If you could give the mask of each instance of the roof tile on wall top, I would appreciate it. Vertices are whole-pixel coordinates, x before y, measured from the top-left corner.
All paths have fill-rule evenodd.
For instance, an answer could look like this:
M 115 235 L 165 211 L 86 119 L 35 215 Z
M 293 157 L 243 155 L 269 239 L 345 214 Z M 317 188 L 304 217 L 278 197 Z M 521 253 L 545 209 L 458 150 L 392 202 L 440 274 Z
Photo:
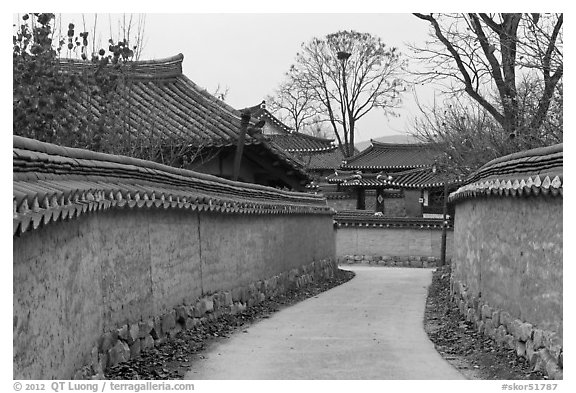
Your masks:
M 167 166 L 153 162 L 72 148 L 66 148 L 25 138 L 13 136 L 13 234 L 17 235 L 55 221 L 77 217 L 85 213 L 104 209 L 125 207 L 132 208 L 174 208 L 225 213 L 250 214 L 334 214 L 323 197 L 302 193 L 284 191 L 258 185 L 230 181 L 213 176 Z
M 450 195 L 449 200 L 452 201 L 483 196 L 519 196 L 540 195 L 563 196 L 563 143 L 547 147 L 538 148 L 516 153 L 498 158 L 487 163 L 465 181 L 466 184 Z

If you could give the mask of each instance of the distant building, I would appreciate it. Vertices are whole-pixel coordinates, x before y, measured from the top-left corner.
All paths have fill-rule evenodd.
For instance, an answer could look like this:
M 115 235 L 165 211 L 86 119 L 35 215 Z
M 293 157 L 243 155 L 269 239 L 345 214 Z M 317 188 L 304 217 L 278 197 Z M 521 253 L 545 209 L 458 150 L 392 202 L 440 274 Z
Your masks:
M 382 143 L 372 140 L 370 147 L 345 161 L 340 168 L 327 178 L 328 182 L 337 185 L 338 192 L 352 192 L 355 197 L 355 206 L 340 204 L 343 210 L 354 208 L 361 210 L 370 210 L 381 213 L 387 216 L 407 216 L 411 217 L 434 216 L 442 213 L 443 193 L 446 177 L 437 173 L 434 163 L 435 157 L 440 153 L 428 144 L 410 144 Z
M 258 120 L 264 120 L 265 124 L 262 128 L 262 132 L 267 139 L 271 141 L 279 148 L 299 161 L 316 184 L 323 182 L 326 175 L 334 172 L 342 163 L 343 155 L 333 139 L 318 137 L 295 131 L 290 127 L 285 124 L 272 114 L 266 107 L 265 101 L 259 104 L 242 110 L 243 111 L 249 111 L 252 117 Z

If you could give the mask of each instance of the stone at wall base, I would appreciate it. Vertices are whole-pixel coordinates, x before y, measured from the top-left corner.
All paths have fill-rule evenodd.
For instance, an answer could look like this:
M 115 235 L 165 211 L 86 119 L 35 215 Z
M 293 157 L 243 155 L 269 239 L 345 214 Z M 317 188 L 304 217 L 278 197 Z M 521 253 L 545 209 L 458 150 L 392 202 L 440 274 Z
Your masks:
M 516 352 L 517 356 L 526 358 L 534 368 L 535 371 L 540 371 L 548 375 L 549 379 L 563 379 L 563 346 L 562 339 L 556 333 L 539 329 L 529 323 L 511 317 L 508 312 L 494 308 L 474 296 L 467 290 L 465 285 L 457 281 L 452 277 L 450 286 L 453 293 L 452 301 L 456 303 L 462 316 L 474 324 L 478 332 L 493 339 L 497 345 L 504 346 Z
M 317 282 L 333 277 L 337 268 L 336 262 L 329 260 L 321 260 L 292 270 L 246 286 L 207 295 L 192 302 L 193 306 L 179 305 L 161 315 L 146 320 L 123 325 L 108 332 L 102 334 L 92 352 L 90 358 L 90 365 L 79 368 L 73 375 L 83 379 L 103 379 L 105 369 L 134 358 L 139 358 L 142 352 L 164 344 L 169 338 L 174 336 L 183 329 L 189 329 L 228 313 L 233 314 L 244 312 L 250 305 L 257 304 L 290 288 L 303 287 L 312 282 Z

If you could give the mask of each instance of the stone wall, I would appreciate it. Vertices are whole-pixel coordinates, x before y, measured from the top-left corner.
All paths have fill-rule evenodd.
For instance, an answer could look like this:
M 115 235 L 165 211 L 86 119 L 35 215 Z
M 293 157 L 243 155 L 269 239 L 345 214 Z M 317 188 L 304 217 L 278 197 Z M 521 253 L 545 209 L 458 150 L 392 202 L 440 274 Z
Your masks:
M 515 349 L 518 355 L 526 357 L 534 367 L 547 373 L 550 378 L 561 379 L 563 374 L 563 149 L 561 144 L 517 153 L 491 161 L 470 176 L 466 183 L 450 196 L 450 201 L 455 204 L 454 242 L 457 246 L 453 254 L 451 283 L 453 296 L 464 316 L 477 327 L 478 331 L 493 339 L 499 344 Z
M 327 205 L 331 207 L 335 210 L 337 211 L 344 210 L 352 210 L 356 209 L 357 204 L 357 200 L 355 196 L 350 196 L 352 197 L 344 198 L 328 198 L 327 201 Z
M 49 228 L 24 234 L 13 242 L 14 275 L 14 379 L 69 379 L 82 366 L 92 363 L 94 373 L 138 353 L 174 330 L 194 323 L 214 308 L 231 312 L 272 294 L 277 290 L 297 281 L 317 279 L 333 274 L 335 250 L 331 215 L 227 215 L 205 212 L 148 209 L 144 210 L 119 209 L 81 217 L 73 221 L 52 223 Z
M 433 257 L 439 260 L 441 253 L 441 242 L 442 230 L 438 228 L 424 228 L 426 229 L 403 227 L 385 227 L 339 226 L 336 231 L 336 254 L 339 261 L 350 260 L 350 257 L 364 256 L 377 257 L 389 257 L 400 262 L 404 262 L 410 258 Z M 450 228 L 447 232 L 447 246 L 446 251 L 447 259 L 452 258 L 453 246 L 453 232 Z
M 452 283 L 455 300 L 459 302 L 462 313 L 477 326 L 478 330 L 493 338 L 499 343 L 516 349 L 518 354 L 526 357 L 536 366 L 555 378 L 561 378 L 563 325 L 562 222 L 562 198 L 499 198 L 466 200 L 456 205 L 454 242 L 461 245 L 454 250 Z

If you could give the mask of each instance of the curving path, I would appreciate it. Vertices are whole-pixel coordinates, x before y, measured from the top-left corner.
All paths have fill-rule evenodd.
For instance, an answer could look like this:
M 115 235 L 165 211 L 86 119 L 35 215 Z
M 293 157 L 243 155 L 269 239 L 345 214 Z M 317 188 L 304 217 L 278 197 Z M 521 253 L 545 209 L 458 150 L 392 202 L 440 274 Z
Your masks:
M 305 301 L 284 309 L 211 347 L 204 355 L 205 359 L 197 359 L 184 379 L 201 380 L 206 379 L 261 380 L 297 379 L 301 380 L 320 379 L 330 380 L 341 379 L 404 380 L 427 379 L 466 379 L 436 352 L 423 329 L 423 320 L 427 288 L 431 281 L 432 269 L 422 269 L 355 266 L 344 268 L 356 271 L 356 277 L 344 284 Z

